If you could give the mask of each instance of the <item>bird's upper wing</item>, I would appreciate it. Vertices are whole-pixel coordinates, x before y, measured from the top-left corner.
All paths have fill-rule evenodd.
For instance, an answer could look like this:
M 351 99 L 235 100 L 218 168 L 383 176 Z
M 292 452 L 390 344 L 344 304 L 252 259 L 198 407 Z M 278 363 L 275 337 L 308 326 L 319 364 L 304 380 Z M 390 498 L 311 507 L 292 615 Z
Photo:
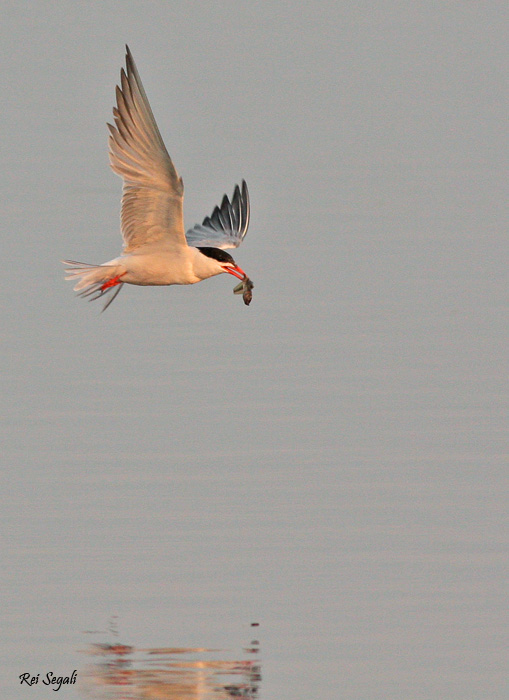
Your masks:
M 210 246 L 222 249 L 235 248 L 239 246 L 247 232 L 249 223 L 250 213 L 249 195 L 246 183 L 242 180 L 242 187 L 236 186 L 232 198 L 231 203 L 225 194 L 220 207 L 216 206 L 211 216 L 204 219 L 202 224 L 197 224 L 185 233 L 189 245 L 198 247 L 205 246 Z
M 111 168 L 123 178 L 123 190 L 121 216 L 121 225 L 126 253 L 143 245 L 159 241 L 179 246 L 186 246 L 183 223 L 183 184 L 164 145 L 130 50 L 126 45 L 126 71 L 121 70 L 121 86 L 116 88 L 117 106 L 113 108 L 115 125 L 107 124 L 110 131 L 109 143 Z

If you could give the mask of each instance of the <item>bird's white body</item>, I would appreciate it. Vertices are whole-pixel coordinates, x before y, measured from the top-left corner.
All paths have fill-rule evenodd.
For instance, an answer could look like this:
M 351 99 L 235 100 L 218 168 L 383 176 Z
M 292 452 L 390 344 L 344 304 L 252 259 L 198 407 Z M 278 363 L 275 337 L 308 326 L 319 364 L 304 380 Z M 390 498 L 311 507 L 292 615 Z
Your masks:
M 201 253 L 198 248 L 188 246 L 178 250 L 168 249 L 163 245 L 148 245 L 104 263 L 99 266 L 90 266 L 89 272 L 80 272 L 81 279 L 75 289 L 79 290 L 93 282 L 106 281 L 114 277 L 120 277 L 123 283 L 144 286 L 161 286 L 177 284 L 182 285 L 193 284 L 224 272 L 224 270 L 215 259 L 208 258 Z
M 124 283 L 146 286 L 153 285 L 193 284 L 222 273 L 226 272 L 240 279 L 248 278 L 224 249 L 239 246 L 247 231 L 249 220 L 249 196 L 245 182 L 235 188 L 231 201 L 225 196 L 220 207 L 215 208 L 212 215 L 186 232 L 183 223 L 183 184 L 165 148 L 129 49 L 127 48 L 126 60 L 127 72 L 121 70 L 121 87 L 117 88 L 117 105 L 114 109 L 115 126 L 109 125 L 110 166 L 124 181 L 121 218 L 124 251 L 120 256 L 101 265 L 93 265 L 69 261 L 68 279 L 78 280 L 75 289 L 94 299 L 116 288 L 114 295 L 104 308 L 112 302 Z

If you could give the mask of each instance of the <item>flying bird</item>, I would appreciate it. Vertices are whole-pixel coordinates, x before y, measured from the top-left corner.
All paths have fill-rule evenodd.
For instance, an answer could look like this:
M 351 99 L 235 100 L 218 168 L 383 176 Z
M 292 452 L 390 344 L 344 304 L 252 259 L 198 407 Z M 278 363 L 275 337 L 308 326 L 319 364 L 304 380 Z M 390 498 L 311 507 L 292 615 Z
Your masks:
M 68 278 L 78 282 L 73 289 L 92 301 L 107 294 L 111 294 L 102 311 L 112 303 L 125 283 L 136 285 L 154 285 L 193 284 L 222 273 L 228 273 L 245 282 L 245 288 L 251 290 L 252 282 L 225 249 L 238 247 L 246 234 L 249 225 L 250 209 L 248 189 L 245 181 L 235 187 L 231 201 L 224 195 L 221 205 L 214 208 L 212 215 L 185 232 L 183 220 L 183 184 L 166 149 L 155 120 L 129 47 L 126 45 L 126 70 L 121 69 L 120 84 L 116 89 L 116 105 L 113 109 L 114 125 L 109 124 L 109 152 L 111 168 L 123 179 L 123 189 L 121 211 L 121 228 L 124 244 L 122 255 L 108 262 L 98 265 L 66 260 Z M 250 294 L 243 296 L 246 304 L 251 300 Z

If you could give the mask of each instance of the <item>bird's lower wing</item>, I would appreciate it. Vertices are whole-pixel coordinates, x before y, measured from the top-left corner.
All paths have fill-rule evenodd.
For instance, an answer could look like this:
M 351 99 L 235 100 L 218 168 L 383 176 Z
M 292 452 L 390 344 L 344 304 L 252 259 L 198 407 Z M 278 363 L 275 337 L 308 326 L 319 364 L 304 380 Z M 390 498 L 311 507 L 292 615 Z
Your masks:
M 189 245 L 199 247 L 209 246 L 223 249 L 239 247 L 248 230 L 250 215 L 249 195 L 246 183 L 243 180 L 241 188 L 237 185 L 234 190 L 231 202 L 225 194 L 220 207 L 216 206 L 211 216 L 205 218 L 201 224 L 197 224 L 191 229 L 186 232 L 186 238 Z

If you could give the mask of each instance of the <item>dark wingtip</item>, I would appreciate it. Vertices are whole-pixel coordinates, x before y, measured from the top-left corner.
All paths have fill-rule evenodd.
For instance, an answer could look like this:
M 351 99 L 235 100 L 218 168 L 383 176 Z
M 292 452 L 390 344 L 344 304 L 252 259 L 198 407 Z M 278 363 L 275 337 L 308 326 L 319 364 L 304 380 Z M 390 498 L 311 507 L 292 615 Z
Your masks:
M 128 45 L 126 43 L 126 65 L 128 77 L 131 73 L 135 72 L 135 65 L 133 57 Z

